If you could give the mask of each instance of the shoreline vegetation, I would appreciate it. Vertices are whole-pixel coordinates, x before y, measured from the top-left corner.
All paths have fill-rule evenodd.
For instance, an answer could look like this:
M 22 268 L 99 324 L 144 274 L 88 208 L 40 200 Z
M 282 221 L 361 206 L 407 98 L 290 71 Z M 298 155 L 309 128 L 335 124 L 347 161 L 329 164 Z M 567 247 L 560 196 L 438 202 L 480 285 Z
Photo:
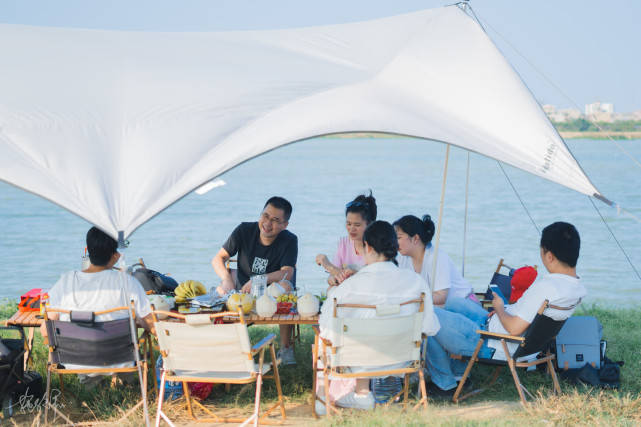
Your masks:
M 583 119 L 577 119 L 564 122 L 552 122 L 563 139 L 585 139 L 602 140 L 613 139 L 622 140 L 641 139 L 641 121 L 632 121 L 634 120 L 611 122 L 601 122 L 593 123 Z M 337 133 L 324 136 L 326 138 L 338 139 L 347 138 L 405 138 L 405 136 L 375 132 L 351 132 L 349 133 Z
M 575 314 L 596 316 L 603 325 L 603 337 L 608 341 L 607 356 L 613 360 L 624 360 L 625 364 L 621 369 L 621 390 L 603 390 L 573 385 L 561 380 L 562 396 L 551 395 L 550 377 L 543 373 L 518 371 L 521 381 L 536 398 L 525 408 L 521 407 L 509 370 L 504 368 L 496 384 L 487 390 L 458 404 L 430 398 L 427 411 L 402 411 L 402 405 L 395 404 L 388 408 L 380 407 L 373 411 L 362 412 L 345 410 L 330 420 L 312 418 L 310 401 L 312 380 L 311 356 L 312 330 L 307 326 L 301 327 L 301 341 L 294 347 L 298 364 L 294 366 L 283 366 L 279 368 L 287 412 L 286 425 L 349 426 L 428 425 L 444 426 L 459 425 L 517 425 L 528 426 L 561 425 L 641 425 L 641 329 L 639 325 L 641 309 L 624 309 L 584 305 Z M 116 419 L 140 398 L 136 386 L 110 387 L 108 379 L 99 387 L 89 390 L 82 387 L 75 376 L 66 376 L 63 395 L 56 401 L 74 421 L 106 422 Z M 252 413 L 255 389 L 253 385 L 232 385 L 228 392 L 223 385 L 214 387 L 210 396 L 202 402 L 208 408 L 228 414 L 232 412 Z M 46 379 L 47 350 L 40 335 L 36 331 L 34 343 L 33 364 L 29 369 L 37 371 Z M 16 425 L 40 425 L 35 419 L 38 407 L 17 405 L 13 419 L 0 421 Z M 192 422 L 185 410 L 185 401 L 181 398 L 168 404 L 166 410 L 174 421 L 183 424 Z M 266 380 L 263 385 L 262 408 L 266 408 L 278 398 L 273 381 Z M 492 367 L 474 366 L 471 379 L 475 386 L 483 384 L 492 372 Z M 278 332 L 278 327 L 252 326 L 249 331 L 252 342 L 256 342 L 268 334 Z M 17 303 L 0 304 L 0 319 L 7 319 L 17 310 Z M 156 393 L 151 393 L 149 399 L 150 417 L 155 415 Z M 144 425 L 141 409 L 128 425 Z M 51 389 L 60 390 L 59 378 L 53 377 Z
M 617 140 L 632 140 L 641 139 L 641 131 L 559 131 L 559 133 L 563 139 L 580 139 L 603 140 L 607 140 L 611 138 Z M 337 139 L 348 139 L 352 138 L 365 139 L 383 139 L 412 138 L 392 134 L 369 132 L 354 132 L 350 133 L 341 133 L 326 135 L 322 138 Z

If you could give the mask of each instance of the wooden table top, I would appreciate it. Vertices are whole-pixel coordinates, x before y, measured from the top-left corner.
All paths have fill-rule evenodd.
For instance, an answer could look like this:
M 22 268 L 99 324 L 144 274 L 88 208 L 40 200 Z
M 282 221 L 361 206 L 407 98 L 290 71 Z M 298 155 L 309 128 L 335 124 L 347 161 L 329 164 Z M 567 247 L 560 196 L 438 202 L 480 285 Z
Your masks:
M 32 327 L 39 327 L 42 323 L 44 319 L 35 317 L 40 315 L 40 311 L 36 311 L 24 312 L 18 311 L 13 315 L 6 322 L 6 326 Z
M 270 317 L 262 317 L 254 313 L 245 316 L 246 323 L 257 324 L 285 325 L 306 324 L 312 324 L 310 325 L 318 324 L 318 314 L 313 316 L 307 317 L 300 316 L 299 314 L 276 314 Z M 237 321 L 239 318 L 229 318 L 223 317 L 224 321 Z
M 318 324 L 318 314 L 310 317 L 303 317 L 298 314 L 276 314 L 270 317 L 261 317 L 254 313 L 245 316 L 245 320 L 249 323 L 256 324 L 276 324 L 280 325 L 311 324 Z M 22 312 L 18 311 L 7 320 L 6 324 L 11 326 L 30 327 L 38 327 L 42 324 L 43 320 L 42 318 L 38 318 L 35 316 L 39 316 L 39 312 Z M 238 320 L 238 318 L 230 317 L 231 318 L 224 317 L 223 320 L 233 322 Z

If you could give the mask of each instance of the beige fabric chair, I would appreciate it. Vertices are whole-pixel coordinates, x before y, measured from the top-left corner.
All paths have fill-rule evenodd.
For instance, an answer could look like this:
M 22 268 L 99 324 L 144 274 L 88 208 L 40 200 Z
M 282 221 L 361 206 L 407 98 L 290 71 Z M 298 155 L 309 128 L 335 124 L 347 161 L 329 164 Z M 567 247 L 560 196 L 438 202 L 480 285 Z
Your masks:
M 420 406 L 427 407 L 427 398 L 424 380 L 421 350 L 425 295 L 423 293 L 419 299 L 411 300 L 395 306 L 381 306 L 354 304 L 339 304 L 333 299 L 334 308 L 330 334 L 332 341 L 322 339 L 322 350 L 321 357 L 325 394 L 324 399 L 316 395 L 316 376 L 319 345 L 314 345 L 314 372 L 313 403 L 317 400 L 326 405 L 328 418 L 334 412 L 338 412 L 337 408 L 329 402 L 329 378 L 371 378 L 398 375 L 404 375 L 404 388 L 395 396 L 389 400 L 388 404 L 404 393 L 404 408 L 408 407 L 409 377 L 411 373 L 418 373 L 420 378 L 420 399 L 413 409 Z M 337 316 L 337 308 L 357 308 L 377 311 L 377 317 L 363 319 Z M 395 316 L 400 310 L 400 305 L 419 304 L 419 310 L 411 315 Z
M 193 420 L 199 422 L 239 423 L 246 425 L 252 422 L 255 426 L 269 423 L 266 417 L 279 406 L 282 419 L 286 418 L 282 393 L 274 344 L 275 335 L 271 334 L 252 347 L 250 343 L 246 322 L 242 313 L 223 312 L 225 313 L 184 315 L 165 311 L 154 311 L 153 313 L 160 352 L 163 357 L 163 363 L 160 390 L 164 390 L 165 381 L 182 381 L 188 411 Z M 255 409 L 249 418 L 230 418 L 217 415 L 198 402 L 192 400 L 187 386 L 187 382 L 199 382 L 233 384 L 256 383 Z M 260 407 L 261 387 L 263 378 L 275 379 L 279 401 L 260 416 Z M 156 418 L 156 426 L 160 425 L 160 418 L 164 419 L 170 426 L 174 425 L 162 410 L 164 392 L 159 392 L 158 407 Z M 236 316 L 240 322 L 231 324 L 214 324 L 214 320 L 223 316 L 230 317 Z M 194 414 L 192 402 L 212 418 L 199 419 Z M 269 347 L 272 363 L 266 363 L 264 359 L 264 351 Z M 167 320 L 161 321 L 157 319 L 157 314 L 164 314 L 168 316 Z M 272 367 L 274 371 L 273 375 L 265 375 Z M 258 354 L 258 363 L 253 359 Z

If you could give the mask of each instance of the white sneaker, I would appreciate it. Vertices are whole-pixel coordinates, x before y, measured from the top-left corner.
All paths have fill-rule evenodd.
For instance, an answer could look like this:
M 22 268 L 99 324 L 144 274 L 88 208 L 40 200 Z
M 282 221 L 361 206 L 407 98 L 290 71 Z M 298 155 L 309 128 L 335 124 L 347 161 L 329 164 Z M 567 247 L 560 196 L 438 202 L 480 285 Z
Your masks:
M 281 364 L 286 365 L 294 365 L 297 363 L 295 357 L 293 348 L 289 347 L 284 347 L 279 350 L 277 357 L 281 360 Z
M 315 411 L 317 415 L 321 416 L 326 415 L 326 406 L 321 402 L 317 400 L 316 399 L 315 406 Z
M 369 392 L 365 395 L 359 395 L 354 392 L 350 392 L 336 401 L 336 405 L 345 408 L 352 408 L 366 410 L 372 410 L 375 406 L 375 402 L 373 394 Z

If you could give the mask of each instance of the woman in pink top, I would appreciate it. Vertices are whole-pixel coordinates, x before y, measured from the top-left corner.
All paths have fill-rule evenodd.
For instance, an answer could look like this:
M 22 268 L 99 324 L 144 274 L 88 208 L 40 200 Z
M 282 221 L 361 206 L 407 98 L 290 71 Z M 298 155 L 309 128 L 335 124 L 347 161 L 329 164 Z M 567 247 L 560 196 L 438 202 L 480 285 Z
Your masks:
M 316 258 L 316 263 L 324 268 L 330 275 L 328 279 L 329 286 L 336 286 L 346 278 L 358 271 L 365 263 L 363 255 L 364 249 L 363 240 L 363 234 L 367 226 L 371 223 L 376 220 L 377 212 L 377 208 L 375 199 L 370 191 L 369 195 L 360 195 L 350 202 L 346 204 L 346 228 L 348 236 L 343 237 L 339 240 L 336 253 L 331 263 L 325 254 L 319 254 Z

